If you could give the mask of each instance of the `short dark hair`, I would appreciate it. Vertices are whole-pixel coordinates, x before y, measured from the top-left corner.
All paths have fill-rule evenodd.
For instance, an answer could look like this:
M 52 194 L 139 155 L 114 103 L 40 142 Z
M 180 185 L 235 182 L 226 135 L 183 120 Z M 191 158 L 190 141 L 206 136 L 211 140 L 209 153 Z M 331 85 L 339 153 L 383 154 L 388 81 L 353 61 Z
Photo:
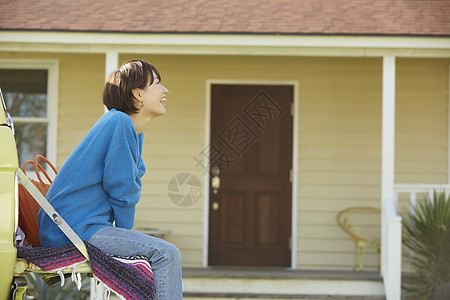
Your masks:
M 161 81 L 161 77 L 157 69 L 148 62 L 140 60 L 131 60 L 126 62 L 121 66 L 110 74 L 105 85 L 103 93 L 103 102 L 108 110 L 115 109 L 123 112 L 127 114 L 137 113 L 139 109 L 136 105 L 135 97 L 133 95 L 132 91 L 137 88 L 144 89 L 153 83 L 155 79 L 152 72 L 154 71 L 159 81 Z

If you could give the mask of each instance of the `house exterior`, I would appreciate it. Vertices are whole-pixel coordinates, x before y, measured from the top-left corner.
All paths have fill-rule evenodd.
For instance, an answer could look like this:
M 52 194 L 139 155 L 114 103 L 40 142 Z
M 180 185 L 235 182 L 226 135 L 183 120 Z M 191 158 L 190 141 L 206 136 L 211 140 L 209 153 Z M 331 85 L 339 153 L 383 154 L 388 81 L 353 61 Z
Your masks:
M 351 206 L 370 206 L 382 209 L 382 221 L 362 225 L 368 232 L 381 233 L 381 267 L 387 299 L 399 299 L 401 263 L 401 212 L 409 208 L 409 196 L 397 196 L 400 190 L 409 192 L 410 187 L 397 184 L 425 184 L 444 185 L 449 183 L 450 1 L 343 1 L 229 1 L 189 2 L 184 0 L 123 2 L 117 1 L 49 1 L 19 1 L 1 2 L 0 33 L 0 84 L 7 100 L 18 107 L 12 114 L 18 133 L 24 141 L 19 147 L 21 163 L 35 152 L 43 152 L 59 167 L 104 111 L 101 99 L 105 77 L 123 62 L 132 59 L 145 59 L 157 67 L 169 92 L 166 116 L 153 120 L 145 133 L 144 158 L 147 168 L 135 223 L 139 230 L 156 228 L 181 249 L 184 267 L 235 266 L 274 266 L 299 270 L 351 270 L 354 262 L 354 243 L 336 224 L 336 213 Z M 364 269 L 377 271 L 378 257 L 376 251 L 367 250 Z M 21 94 L 35 95 L 22 101 Z

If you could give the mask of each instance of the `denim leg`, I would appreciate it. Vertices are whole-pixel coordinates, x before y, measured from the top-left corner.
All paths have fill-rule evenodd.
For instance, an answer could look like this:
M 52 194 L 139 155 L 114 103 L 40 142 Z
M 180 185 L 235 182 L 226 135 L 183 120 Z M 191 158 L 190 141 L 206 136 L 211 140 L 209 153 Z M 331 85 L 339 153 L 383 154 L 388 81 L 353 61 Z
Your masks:
M 112 255 L 123 256 L 144 255 L 149 259 L 154 275 L 156 287 L 156 295 L 155 300 L 179 300 L 183 299 L 182 292 L 181 254 L 178 248 L 168 242 L 158 238 L 130 230 L 113 227 L 104 227 L 94 234 L 88 242 L 105 252 Z

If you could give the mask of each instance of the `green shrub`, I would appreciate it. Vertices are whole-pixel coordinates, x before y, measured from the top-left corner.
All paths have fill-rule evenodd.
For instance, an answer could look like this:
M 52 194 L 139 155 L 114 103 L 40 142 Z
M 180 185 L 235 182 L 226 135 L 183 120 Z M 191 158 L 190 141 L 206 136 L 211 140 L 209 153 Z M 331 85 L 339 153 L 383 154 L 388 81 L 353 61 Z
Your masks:
M 438 193 L 434 191 L 434 200 L 427 197 L 421 202 L 417 206 L 413 213 L 407 214 L 403 219 L 403 245 L 409 250 L 405 255 L 405 261 L 411 264 L 414 270 L 414 274 L 403 280 L 402 288 L 407 299 L 440 300 L 449 299 L 450 289 L 450 200 L 446 199 L 445 193 Z

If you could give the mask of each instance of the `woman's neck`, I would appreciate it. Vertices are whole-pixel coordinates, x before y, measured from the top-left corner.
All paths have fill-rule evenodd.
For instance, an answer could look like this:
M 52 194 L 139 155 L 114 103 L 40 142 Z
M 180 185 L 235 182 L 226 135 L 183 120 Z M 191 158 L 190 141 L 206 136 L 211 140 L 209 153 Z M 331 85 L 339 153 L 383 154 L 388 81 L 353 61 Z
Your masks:
M 138 112 L 139 113 L 131 114 L 129 115 L 132 120 L 134 124 L 137 135 L 141 134 L 146 128 L 151 120 L 152 120 L 152 117 L 146 116 L 145 117 L 141 114 Z

